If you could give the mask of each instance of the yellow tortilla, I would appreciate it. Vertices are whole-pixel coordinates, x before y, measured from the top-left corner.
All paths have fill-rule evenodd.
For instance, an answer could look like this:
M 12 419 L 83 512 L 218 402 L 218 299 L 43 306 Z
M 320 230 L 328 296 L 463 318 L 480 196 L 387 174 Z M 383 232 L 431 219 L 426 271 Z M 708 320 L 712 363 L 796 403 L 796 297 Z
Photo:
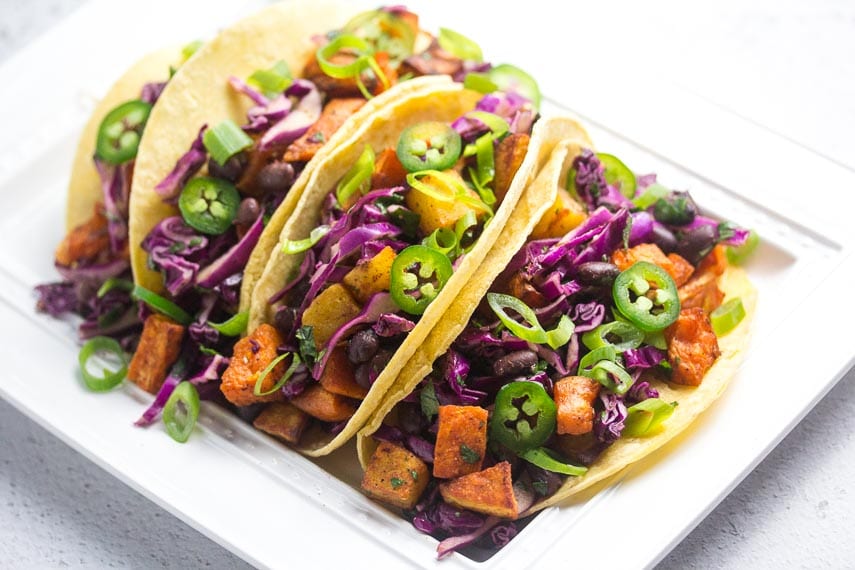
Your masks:
M 457 293 L 466 286 L 503 229 L 525 188 L 530 185 L 563 136 L 563 131 L 551 122 L 541 121 L 535 125 L 527 154 L 493 219 L 483 232 L 477 244 L 463 259 L 442 291 L 423 314 L 417 326 L 409 333 L 346 426 L 335 436 L 318 432 L 304 436 L 301 451 L 312 456 L 326 455 L 341 445 L 360 429 L 381 402 L 403 367 L 424 341 L 433 327 L 442 319 Z M 450 122 L 473 108 L 482 95 L 465 89 L 459 84 L 446 80 L 442 85 L 410 94 L 391 103 L 359 125 L 347 142 L 335 146 L 324 162 L 313 172 L 299 203 L 283 229 L 279 241 L 303 239 L 320 223 L 320 212 L 323 199 L 357 159 L 367 143 L 377 150 L 394 146 L 401 132 L 408 126 L 428 120 Z M 303 255 L 283 255 L 281 246 L 275 248 L 252 296 L 249 331 L 262 322 L 271 322 L 272 316 L 267 301 L 299 267 Z
M 360 462 L 365 469 L 376 445 L 372 435 L 399 401 L 415 390 L 421 380 L 431 372 L 434 360 L 444 353 L 463 329 L 495 278 L 524 244 L 529 233 L 546 209 L 542 204 L 551 204 L 558 187 L 564 187 L 570 163 L 579 150 L 579 137 L 573 141 L 559 145 L 548 163 L 525 193 L 516 212 L 472 280 L 450 306 L 445 317 L 435 328 L 403 369 L 398 379 L 357 437 L 357 446 Z M 751 323 L 756 307 L 756 292 L 743 269 L 730 267 L 720 279 L 719 286 L 725 294 L 725 300 L 735 297 L 741 297 L 747 315 L 733 331 L 719 339 L 721 354 L 699 387 L 681 386 L 660 381 L 652 382 L 665 402 L 680 402 L 672 415 L 657 432 L 646 437 L 621 438 L 604 452 L 582 477 L 568 478 L 555 494 L 533 506 L 521 516 L 555 505 L 613 475 L 658 449 L 685 429 L 718 398 L 738 369 L 747 346 Z M 591 148 L 590 142 L 584 139 L 580 146 Z
M 103 201 L 101 181 L 93 162 L 98 129 L 103 118 L 114 108 L 123 102 L 139 98 L 143 86 L 149 82 L 166 81 L 169 77 L 169 67 L 180 64 L 182 56 L 180 48 L 167 48 L 146 55 L 123 74 L 98 103 L 85 126 L 80 137 L 73 163 L 69 182 L 66 215 L 66 226 L 67 232 L 90 219 L 92 215 L 95 204 Z

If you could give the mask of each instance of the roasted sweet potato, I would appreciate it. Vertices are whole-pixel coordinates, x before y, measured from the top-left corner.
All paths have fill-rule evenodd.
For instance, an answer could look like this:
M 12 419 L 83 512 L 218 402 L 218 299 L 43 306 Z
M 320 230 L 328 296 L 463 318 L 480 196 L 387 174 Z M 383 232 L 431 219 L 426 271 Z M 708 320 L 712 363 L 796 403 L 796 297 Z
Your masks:
M 445 201 L 413 189 L 406 193 L 406 205 L 420 216 L 419 226 L 422 232 L 427 235 L 440 228 L 453 228 L 457 220 L 471 211 L 480 218 L 483 213 L 479 210 L 474 210 L 462 202 L 451 200 Z M 443 182 L 429 175 L 421 178 L 422 182 L 431 185 L 444 186 Z M 455 189 L 447 188 L 439 193 L 443 194 L 455 195 Z M 455 170 L 447 170 L 446 174 L 457 177 L 461 176 Z M 468 194 L 477 199 L 479 195 L 470 189 Z M 464 184 L 461 178 L 460 184 Z
M 356 411 L 356 406 L 350 398 L 327 391 L 321 384 L 312 384 L 300 394 L 291 399 L 292 404 L 309 415 L 322 421 L 329 422 L 339 422 L 349 419 Z
M 327 391 L 354 399 L 364 399 L 367 394 L 367 389 L 359 385 L 355 379 L 355 366 L 348 360 L 345 347 L 339 346 L 333 349 L 319 382 Z
M 320 117 L 303 135 L 288 146 L 282 159 L 289 162 L 309 161 L 350 116 L 354 114 L 365 103 L 365 99 L 361 97 L 335 99 L 328 101 L 322 112 Z
M 417 456 L 405 448 L 382 440 L 374 452 L 365 471 L 361 485 L 362 489 L 371 497 L 380 501 L 405 509 L 410 509 L 415 506 L 428 483 L 430 478 L 427 465 Z
M 498 202 L 502 201 L 523 161 L 527 151 L 530 139 L 529 135 L 524 133 L 515 133 L 506 137 L 501 141 L 496 149 L 494 191 Z
M 343 283 L 353 296 L 362 304 L 366 303 L 373 294 L 390 289 L 391 267 L 397 255 L 391 247 L 387 246 L 369 260 L 360 263 L 344 276 Z
M 504 461 L 483 470 L 456 478 L 450 481 L 439 483 L 440 492 L 444 500 L 453 506 L 507 519 L 516 519 L 519 515 L 519 509 L 513 489 L 511 467 L 508 462 Z
M 375 165 L 371 180 L 371 187 L 376 189 L 383 188 L 389 188 L 397 186 L 402 186 L 406 184 L 407 170 L 402 166 L 394 148 L 387 148 L 377 155 L 375 161 Z
M 280 400 L 284 397 L 278 392 L 264 396 L 255 396 L 254 391 L 259 375 L 278 355 L 278 348 L 283 342 L 283 338 L 275 328 L 268 324 L 262 324 L 248 336 L 240 340 L 235 344 L 229 365 L 222 375 L 221 391 L 228 400 L 239 407 L 261 402 Z M 264 379 L 261 386 L 261 391 L 269 391 L 285 372 L 287 362 L 279 362 Z
M 601 385 L 596 381 L 583 376 L 568 376 L 557 381 L 554 385 L 554 398 L 557 408 L 557 434 L 582 435 L 593 431 L 594 409 L 593 404 L 599 393 Z
M 714 310 L 723 302 L 724 294 L 718 286 L 718 277 L 713 271 L 705 271 L 694 276 L 687 282 L 683 286 L 679 287 L 678 292 L 681 304 L 681 308 L 701 308 L 706 314 L 710 314 Z
M 55 259 L 58 264 L 65 266 L 72 266 L 84 261 L 89 261 L 94 259 L 103 252 L 109 251 L 110 241 L 107 218 L 104 214 L 103 204 L 96 204 L 92 217 L 84 223 L 77 226 L 69 232 L 57 248 L 55 252 Z
M 156 394 L 161 387 L 168 373 L 169 369 L 179 356 L 185 328 L 167 317 L 160 314 L 153 314 L 146 318 L 138 346 L 129 365 L 127 377 L 149 393 Z
M 287 402 L 273 402 L 266 407 L 253 422 L 254 427 L 290 444 L 298 444 L 301 436 L 309 421 L 309 415 Z
M 725 246 L 721 244 L 717 244 L 710 253 L 702 259 L 698 265 L 697 270 L 698 274 L 710 272 L 717 276 L 722 275 L 726 269 L 728 265 Z
M 435 447 L 433 473 L 435 477 L 448 479 L 480 471 L 486 450 L 488 413 L 486 409 L 476 406 L 459 406 L 447 405 L 439 407 L 438 432 Z
M 513 277 L 509 280 L 508 285 L 511 295 L 521 300 L 529 306 L 535 308 L 545 307 L 549 303 L 544 296 L 529 282 L 525 278 L 521 273 L 515 273 Z
M 712 329 L 709 318 L 705 312 L 699 307 L 682 309 L 676 322 L 664 331 L 668 346 L 668 359 L 673 369 L 671 380 L 678 384 L 696 386 L 701 384 L 706 374 L 720 354 L 717 338 Z
M 531 233 L 533 239 L 560 238 L 583 222 L 587 216 L 584 206 L 574 199 L 566 189 L 559 188 L 554 204 L 543 215 Z
M 683 285 L 691 276 L 694 270 L 691 264 L 679 255 L 673 253 L 667 256 L 656 244 L 645 243 L 626 249 L 619 249 L 612 254 L 611 260 L 622 272 L 640 261 L 646 261 L 657 265 L 666 271 L 673 279 L 677 287 Z
M 463 69 L 463 61 L 449 53 L 439 47 L 437 43 L 433 43 L 429 49 L 421 53 L 415 54 L 406 58 L 401 64 L 399 72 L 402 77 L 408 75 L 416 76 L 433 75 L 453 75 L 459 72 Z
M 304 312 L 302 319 L 303 326 L 312 326 L 316 348 L 321 349 L 339 328 L 359 314 L 361 308 L 342 284 L 336 283 L 324 290 L 315 298 Z

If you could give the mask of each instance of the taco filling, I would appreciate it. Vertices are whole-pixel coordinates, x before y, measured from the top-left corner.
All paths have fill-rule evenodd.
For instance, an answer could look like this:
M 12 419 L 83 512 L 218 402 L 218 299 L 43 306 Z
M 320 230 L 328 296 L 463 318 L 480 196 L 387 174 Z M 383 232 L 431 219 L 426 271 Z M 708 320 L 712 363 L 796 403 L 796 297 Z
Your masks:
M 223 375 L 222 392 L 236 406 L 264 405 L 254 423 L 258 428 L 296 446 L 305 447 L 304 433 L 336 434 L 346 425 L 405 339 L 475 245 L 503 199 L 526 153 L 536 113 L 530 100 L 511 90 L 484 95 L 471 110 L 452 122 L 430 121 L 414 123 L 393 137 L 395 146 L 379 149 L 364 146 L 358 159 L 323 199 L 319 224 L 305 239 L 284 241 L 284 252 L 303 256 L 299 268 L 268 301 L 272 318 L 236 344 L 230 366 Z
M 718 341 L 737 327 L 745 312 L 738 296 L 721 303 L 728 292 L 720 277 L 728 271 L 727 247 L 743 245 L 749 233 L 727 222 L 719 222 L 701 214 L 688 193 L 666 189 L 651 175 L 637 177 L 615 157 L 585 150 L 573 159 L 567 185 L 527 242 L 496 280 L 465 328 L 414 391 L 402 398 L 373 433 L 374 452 L 368 457 L 362 487 L 369 496 L 400 509 L 416 528 L 442 541 L 437 551 L 440 557 L 471 544 L 476 557 L 505 545 L 527 521 L 516 519 L 539 509 L 568 482 L 583 477 L 617 442 L 642 439 L 668 428 L 668 420 L 683 396 L 701 384 L 721 353 Z

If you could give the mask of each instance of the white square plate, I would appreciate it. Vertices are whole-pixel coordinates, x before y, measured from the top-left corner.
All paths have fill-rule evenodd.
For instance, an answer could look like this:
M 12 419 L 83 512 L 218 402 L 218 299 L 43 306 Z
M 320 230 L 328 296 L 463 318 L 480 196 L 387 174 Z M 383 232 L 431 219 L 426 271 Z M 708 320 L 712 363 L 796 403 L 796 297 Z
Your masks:
M 656 172 L 665 185 L 689 189 L 705 210 L 758 230 L 764 242 L 748 269 L 761 294 L 753 339 L 744 364 L 725 395 L 692 429 L 619 477 L 568 506 L 543 512 L 505 549 L 483 564 L 458 555 L 436 563 L 436 542 L 359 493 L 360 472 L 352 446 L 314 463 L 264 436 L 213 405 L 204 404 L 200 427 L 187 445 L 177 445 L 157 426 L 144 430 L 131 425 L 151 398 L 131 385 L 98 396 L 84 390 L 77 371 L 75 326 L 34 313 L 33 285 L 57 279 L 52 266 L 53 249 L 61 238 L 68 169 L 79 132 L 94 99 L 125 66 L 153 47 L 208 35 L 248 7 L 223 0 L 203 3 L 151 2 L 132 29 L 106 26 L 105 22 L 122 20 L 120 4 L 94 0 L 0 69 L 0 108 L 7 110 L 0 138 L 0 331 L 4 370 L 0 380 L 0 394 L 92 460 L 202 532 L 257 565 L 275 567 L 359 567 L 528 568 L 572 560 L 578 565 L 607 565 L 621 567 L 650 565 L 660 558 L 770 450 L 851 365 L 855 349 L 837 329 L 855 318 L 855 309 L 844 289 L 855 273 L 846 227 L 854 199 L 845 189 L 855 186 L 854 174 L 678 89 L 643 90 L 626 99 L 617 89 L 574 88 L 572 73 L 556 73 L 548 58 L 539 57 L 534 26 L 521 25 L 517 43 L 510 47 L 496 29 L 469 30 L 493 61 L 511 60 L 534 73 L 547 97 L 544 114 L 571 107 L 585 119 L 599 148 L 620 155 L 634 170 Z M 414 6 L 431 29 L 447 21 L 448 10 L 427 2 Z M 460 22 L 477 22 L 477 7 L 455 6 Z M 47 61 L 53 61 L 50 86 L 38 85 Z M 823 198 L 807 200 L 822 189 Z

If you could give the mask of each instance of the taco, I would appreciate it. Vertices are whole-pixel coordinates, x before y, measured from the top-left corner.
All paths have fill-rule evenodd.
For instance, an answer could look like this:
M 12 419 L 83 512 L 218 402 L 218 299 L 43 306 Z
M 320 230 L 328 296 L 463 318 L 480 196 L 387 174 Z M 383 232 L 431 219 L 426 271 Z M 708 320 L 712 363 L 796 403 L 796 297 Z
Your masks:
M 651 175 L 637 177 L 616 156 L 593 153 L 589 144 L 572 135 L 556 151 L 525 194 L 485 260 L 407 364 L 356 440 L 365 472 L 361 488 L 370 496 L 400 510 L 418 529 L 440 539 L 439 557 L 484 538 L 480 546 L 502 547 L 532 513 L 563 501 L 653 452 L 682 431 L 720 395 L 738 367 L 746 345 L 756 295 L 743 270 L 728 263 L 725 247 L 743 245 L 748 232 L 701 215 L 688 193 L 668 190 Z
M 229 368 L 223 374 L 221 389 L 228 400 L 241 407 L 263 407 L 253 424 L 312 456 L 327 454 L 351 438 L 367 419 L 406 362 L 486 255 L 522 193 L 553 148 L 559 130 L 552 124 L 535 123 L 536 111 L 531 100 L 512 88 L 483 94 L 448 81 L 400 98 L 356 127 L 347 143 L 338 144 L 312 174 L 292 216 L 288 220 L 253 292 L 250 310 L 250 335 L 236 344 Z
M 129 196 L 139 141 L 150 114 L 171 75 L 191 56 L 197 47 L 195 43 L 181 48 L 169 48 L 148 54 L 126 71 L 113 85 L 99 102 L 82 131 L 72 165 L 68 188 L 66 214 L 66 236 L 55 251 L 55 266 L 65 281 L 37 286 L 37 309 L 55 316 L 74 312 L 84 318 L 79 331 L 83 340 L 103 333 L 125 338 L 139 327 L 140 322 L 135 316 L 129 299 L 125 301 L 115 294 L 95 295 L 109 280 L 130 279 L 128 252 Z

